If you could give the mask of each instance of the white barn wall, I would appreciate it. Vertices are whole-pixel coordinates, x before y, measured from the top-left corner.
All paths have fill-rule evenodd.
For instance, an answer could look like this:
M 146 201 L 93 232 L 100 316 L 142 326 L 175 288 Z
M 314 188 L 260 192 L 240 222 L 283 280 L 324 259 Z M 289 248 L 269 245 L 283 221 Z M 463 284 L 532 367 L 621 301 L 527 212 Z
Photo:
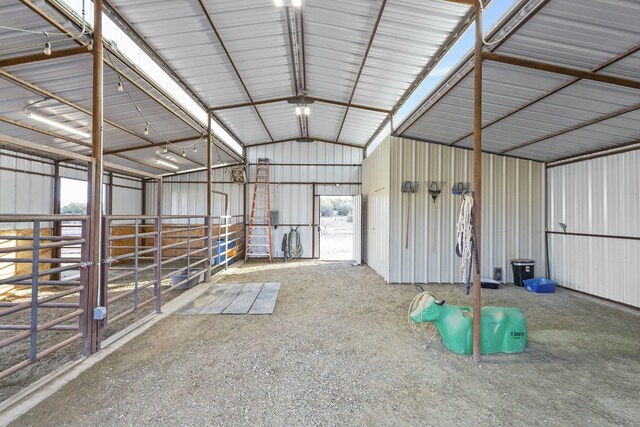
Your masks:
M 390 187 L 390 141 L 387 137 L 371 155 L 364 159 L 363 166 L 363 212 L 364 216 L 363 223 L 364 234 L 363 255 L 364 261 L 387 281 L 389 281 L 389 229 L 390 219 L 389 215 Z
M 41 162 L 39 157 L 16 153 L 6 150 L 0 150 L 0 214 L 51 214 L 53 211 L 54 165 Z M 31 228 L 30 224 L 26 223 L 16 224 L 0 223 L 0 230 L 22 229 Z M 15 154 L 23 158 L 10 157 Z
M 320 142 L 306 143 L 287 142 L 247 148 L 247 160 L 250 165 L 247 174 L 247 215 L 249 215 L 253 195 L 257 160 L 261 158 L 268 158 L 270 162 L 270 171 L 271 211 L 278 211 L 280 226 L 272 231 L 273 255 L 280 258 L 283 254 L 281 249 L 283 235 L 290 231 L 289 225 L 298 226 L 303 248 L 302 258 L 319 257 L 320 237 L 316 227 L 315 251 L 312 250 L 313 234 L 312 226 L 314 213 L 316 226 L 319 224 L 319 208 L 320 196 L 346 196 L 360 194 L 362 149 Z M 313 183 L 316 183 L 315 213 L 313 211 Z
M 562 231 L 559 222 L 567 224 L 567 232 L 640 238 L 640 168 L 640 151 L 633 151 L 547 169 L 548 171 L 548 226 L 550 231 Z M 563 286 L 640 308 L 640 281 L 637 270 L 637 265 L 640 258 L 640 240 L 631 240 L 596 237 L 549 234 L 549 244 L 551 277 Z
M 451 194 L 452 185 L 459 181 L 472 182 L 472 151 L 393 137 L 371 155 L 372 160 L 378 151 L 388 145 L 389 153 L 380 158 L 388 158 L 389 178 L 389 253 L 388 258 L 389 282 L 415 283 L 436 282 L 445 283 L 460 282 L 464 279 L 458 271 L 460 262 L 454 252 L 456 224 L 461 202 L 460 197 Z M 501 156 L 483 154 L 483 182 L 481 274 L 486 277 L 492 277 L 494 267 L 502 267 L 504 280 L 513 281 L 510 260 L 516 258 L 532 258 L 536 263 L 538 277 L 544 273 L 544 191 L 545 187 L 544 164 Z M 434 204 L 427 190 L 429 181 L 442 181 L 442 192 Z M 410 196 L 401 192 L 401 183 L 407 180 L 419 182 L 418 192 Z M 366 162 L 364 176 L 379 176 L 385 165 Z M 375 260 L 375 264 L 383 264 L 374 268 L 379 272 L 385 268 L 384 253 L 380 260 Z M 369 248 L 376 248 L 383 244 L 383 238 L 377 237 L 378 242 L 368 244 Z M 407 223 L 409 227 L 409 238 L 407 242 Z M 368 200 L 368 207 L 371 217 L 371 208 Z M 407 200 L 411 196 L 411 207 Z
M 207 175 L 205 170 L 188 174 L 166 177 L 163 182 L 163 215 L 206 215 L 207 188 L 206 183 Z M 229 168 L 214 169 L 213 178 L 213 190 L 224 192 L 229 195 L 229 215 L 243 215 L 243 185 L 231 182 Z M 147 214 L 155 214 L 157 196 L 156 183 L 147 183 Z M 224 216 L 224 196 L 213 194 L 213 216 Z

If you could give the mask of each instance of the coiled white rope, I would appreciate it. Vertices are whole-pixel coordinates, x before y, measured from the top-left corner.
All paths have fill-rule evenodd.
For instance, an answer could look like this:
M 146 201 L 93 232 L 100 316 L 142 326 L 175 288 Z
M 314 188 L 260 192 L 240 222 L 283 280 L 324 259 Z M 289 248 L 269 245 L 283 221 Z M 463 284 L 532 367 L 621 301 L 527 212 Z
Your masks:
M 458 254 L 462 259 L 459 271 L 460 271 L 464 279 L 468 264 L 472 254 L 472 240 L 473 232 L 472 215 L 474 202 L 472 194 L 466 192 L 462 197 L 462 204 L 457 224 L 457 250 Z

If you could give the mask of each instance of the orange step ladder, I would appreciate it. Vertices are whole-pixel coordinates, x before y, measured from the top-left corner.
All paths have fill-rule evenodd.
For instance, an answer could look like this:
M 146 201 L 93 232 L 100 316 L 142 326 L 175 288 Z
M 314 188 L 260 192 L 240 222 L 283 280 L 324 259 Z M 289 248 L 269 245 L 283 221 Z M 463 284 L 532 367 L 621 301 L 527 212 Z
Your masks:
M 259 158 L 257 164 L 256 175 L 249 225 L 245 255 L 245 260 L 252 258 L 267 258 L 272 261 L 272 239 L 270 209 L 269 159 L 263 158 Z

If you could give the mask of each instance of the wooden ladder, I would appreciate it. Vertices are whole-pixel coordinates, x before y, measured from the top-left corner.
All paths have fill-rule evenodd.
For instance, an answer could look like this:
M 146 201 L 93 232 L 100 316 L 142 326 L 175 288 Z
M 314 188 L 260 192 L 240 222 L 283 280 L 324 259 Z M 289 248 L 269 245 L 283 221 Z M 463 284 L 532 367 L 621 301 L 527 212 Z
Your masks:
M 265 158 L 259 158 L 257 163 L 256 174 L 249 226 L 247 237 L 247 249 L 245 252 L 245 261 L 249 258 L 268 258 L 270 262 L 272 259 L 272 240 L 270 210 L 269 160 Z

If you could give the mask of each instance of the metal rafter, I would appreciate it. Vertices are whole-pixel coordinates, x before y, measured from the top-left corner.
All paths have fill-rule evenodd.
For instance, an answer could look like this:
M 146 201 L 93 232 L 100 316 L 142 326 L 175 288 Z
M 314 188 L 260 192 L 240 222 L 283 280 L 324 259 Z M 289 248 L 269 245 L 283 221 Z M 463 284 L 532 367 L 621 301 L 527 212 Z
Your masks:
M 395 114 L 402 105 L 439 62 L 448 52 L 451 48 L 474 21 L 475 13 L 475 8 L 470 8 L 468 13 L 437 52 L 431 59 L 418 77 L 407 91 L 403 95 L 392 109 Z M 542 0 L 530 13 L 521 20 L 510 30 L 508 34 L 497 43 L 491 46 L 489 50 L 495 50 L 508 40 L 512 34 L 513 34 L 547 4 L 551 0 Z M 515 8 L 511 12 L 508 17 L 502 20 L 503 24 L 493 29 L 486 38 L 489 40 L 501 31 L 513 18 L 517 16 L 527 3 L 523 1 Z M 367 148 L 389 121 L 385 119 L 372 135 L 365 146 Z M 404 122 L 399 127 L 404 128 L 402 132 L 426 113 L 426 110 L 418 117 L 414 119 L 411 123 L 407 124 L 411 119 L 412 115 L 407 116 Z M 457 70 L 461 69 L 468 61 L 471 55 L 467 59 L 460 62 Z M 444 81 L 431 91 L 432 94 L 437 92 L 446 81 Z M 429 98 L 428 98 L 419 105 L 424 105 Z M 465 74 L 462 78 L 466 77 L 472 70 Z M 490 3 L 487 0 L 485 7 Z M 454 75 L 455 71 L 450 74 Z
M 106 10 L 108 14 L 122 25 L 126 27 L 129 32 L 133 35 L 136 42 L 139 46 L 159 62 L 164 69 L 203 107 L 206 111 L 208 108 L 207 104 L 190 86 L 164 59 L 117 9 L 107 0 L 105 0 Z M 244 145 L 239 138 L 220 117 L 214 114 L 213 116 L 220 125 L 242 146 Z
M 354 148 L 362 149 L 364 147 L 361 145 L 345 142 L 335 141 L 335 140 L 310 136 L 309 138 L 315 141 L 344 146 Z M 245 146 L 248 148 L 256 147 L 281 143 L 285 142 L 294 141 L 300 137 L 292 137 L 290 138 L 286 138 L 278 140 L 262 142 L 249 145 Z M 308 143 L 313 143 L 312 141 Z M 300 143 L 305 144 L 306 143 Z
M 319 98 L 311 96 L 307 96 L 306 98 L 315 102 L 326 103 L 328 104 L 360 109 L 388 114 L 392 111 L 381 108 L 363 105 L 323 98 Z M 290 95 L 286 97 L 281 97 L 255 101 L 251 102 L 231 104 L 217 107 L 212 107 L 210 111 L 216 111 L 260 105 L 282 102 L 286 102 L 292 98 Z
M 86 148 L 91 148 L 91 144 L 83 141 L 77 140 L 76 139 L 58 134 L 38 128 L 10 119 L 6 117 L 0 116 L 0 121 L 22 128 L 42 134 L 50 137 L 67 141 Z M 149 164 L 143 161 L 135 159 L 116 153 L 105 152 L 104 155 L 113 155 L 120 158 L 159 170 L 166 172 L 172 172 L 172 171 L 158 166 Z M 55 147 L 47 147 L 48 151 L 49 150 Z
M 48 60 L 85 54 L 90 52 L 89 48 L 85 46 L 78 46 L 76 47 L 61 49 L 56 49 L 51 51 L 50 55 L 46 55 L 42 52 L 13 57 L 2 59 L 0 59 L 0 68 L 4 68 L 14 66 L 44 61 Z
M 358 85 L 371 48 L 379 25 L 387 3 L 387 0 L 383 0 L 367 46 L 364 54 L 363 59 L 359 68 L 355 81 L 348 103 L 352 103 Z M 344 114 L 339 130 L 336 137 L 336 141 L 338 141 L 340 137 L 342 131 L 349 111 L 349 107 L 347 107 Z
M 566 134 L 610 119 L 632 112 L 640 109 L 640 104 L 637 104 L 618 110 L 614 112 L 579 124 L 533 140 L 507 149 L 498 153 L 503 154 L 523 148 L 534 144 L 548 140 L 552 138 Z
M 244 81 L 225 44 L 214 23 L 212 18 L 203 1 L 204 0 L 198 0 L 202 10 L 209 23 L 211 28 L 219 42 L 225 54 L 237 77 L 245 91 L 248 98 L 253 102 L 253 98 L 250 93 Z M 273 138 L 257 107 L 254 106 L 255 111 L 270 139 L 273 140 Z
M 193 123 L 199 124 L 198 120 L 189 112 L 184 109 L 174 102 L 164 89 L 152 82 L 148 81 L 146 77 L 136 70 L 128 66 L 127 68 L 174 104 L 176 108 L 192 120 L 194 123 L 187 120 L 131 77 L 127 74 L 120 71 L 112 62 L 107 60 L 107 58 L 103 58 L 104 62 L 117 73 L 138 89 L 155 101 L 180 120 L 198 132 L 202 132 L 204 128 L 201 124 L 199 128 Z M 58 31 L 67 35 L 71 38 L 75 37 L 68 29 L 47 14 L 30 0 L 20 0 L 24 5 L 35 13 Z M 78 27 L 79 24 L 76 18 L 58 4 L 49 0 L 45 0 L 47 4 Z M 121 55 L 107 44 L 105 47 L 108 52 L 115 57 L 126 66 L 127 62 Z M 233 158 L 241 158 L 232 149 L 230 153 L 227 146 L 215 144 L 222 150 Z M 83 47 L 88 45 L 80 39 L 76 39 L 75 42 Z M 221 123 L 222 126 L 239 142 L 238 137 Z
M 73 102 L 37 86 L 29 82 L 3 70 L 0 70 L 0 77 L 1 77 L 30 91 L 39 94 L 44 97 L 50 98 L 84 113 L 91 117 L 92 117 L 92 112 L 85 108 Z M 155 142 L 151 139 L 137 133 L 119 124 L 105 118 L 103 122 L 151 144 Z M 191 162 L 200 166 L 204 165 L 195 160 L 186 158 Z M 174 154 L 181 154 L 174 151 Z
M 529 101 L 521 106 L 502 116 L 486 124 L 482 128 L 483 130 L 510 117 L 519 112 L 541 101 L 582 80 L 581 78 L 574 78 L 545 93 Z M 591 72 L 597 72 L 624 59 L 640 50 L 640 44 L 638 44 L 633 47 L 591 69 Z M 473 132 L 470 132 L 447 145 L 451 146 L 455 145 L 473 134 Z

